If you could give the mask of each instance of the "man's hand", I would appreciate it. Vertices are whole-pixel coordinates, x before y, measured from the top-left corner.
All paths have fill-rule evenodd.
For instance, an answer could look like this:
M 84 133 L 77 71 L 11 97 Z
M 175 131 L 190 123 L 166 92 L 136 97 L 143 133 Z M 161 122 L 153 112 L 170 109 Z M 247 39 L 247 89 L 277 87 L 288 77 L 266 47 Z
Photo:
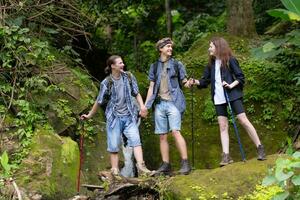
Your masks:
M 84 114 L 80 116 L 80 119 L 83 120 L 89 119 L 93 116 L 90 115 L 90 113 L 88 114 Z
M 148 112 L 147 108 L 146 108 L 144 104 L 141 108 L 139 113 L 141 117 L 145 118 L 147 116 Z

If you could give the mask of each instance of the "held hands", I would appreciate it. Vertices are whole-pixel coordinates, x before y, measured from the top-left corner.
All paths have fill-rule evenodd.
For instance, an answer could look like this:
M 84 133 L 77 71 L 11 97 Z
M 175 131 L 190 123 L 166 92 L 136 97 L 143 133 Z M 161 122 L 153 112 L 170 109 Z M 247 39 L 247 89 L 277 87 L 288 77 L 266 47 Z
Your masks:
M 200 85 L 200 84 L 199 80 L 191 78 L 187 81 L 188 86 L 189 85 L 188 89 L 189 88 L 194 85 Z
M 148 112 L 147 108 L 146 108 L 144 104 L 141 108 L 139 113 L 141 117 L 145 118 L 147 116 Z

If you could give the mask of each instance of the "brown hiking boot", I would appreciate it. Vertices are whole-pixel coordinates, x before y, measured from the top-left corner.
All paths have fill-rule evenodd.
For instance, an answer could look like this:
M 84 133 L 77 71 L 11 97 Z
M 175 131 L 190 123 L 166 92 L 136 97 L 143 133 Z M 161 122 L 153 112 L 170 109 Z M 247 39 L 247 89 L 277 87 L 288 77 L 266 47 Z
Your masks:
M 138 172 L 138 176 L 144 175 L 148 175 L 150 176 L 154 175 L 154 171 L 150 171 L 146 166 L 144 162 L 140 162 L 142 163 L 137 163 L 136 165 Z
M 266 160 L 266 156 L 265 152 L 264 147 L 263 145 L 259 145 L 257 148 L 258 158 L 256 159 L 261 161 Z
M 222 159 L 220 163 L 220 165 L 221 167 L 229 164 L 233 163 L 233 161 L 228 152 L 228 154 L 227 154 L 223 152 L 222 155 Z

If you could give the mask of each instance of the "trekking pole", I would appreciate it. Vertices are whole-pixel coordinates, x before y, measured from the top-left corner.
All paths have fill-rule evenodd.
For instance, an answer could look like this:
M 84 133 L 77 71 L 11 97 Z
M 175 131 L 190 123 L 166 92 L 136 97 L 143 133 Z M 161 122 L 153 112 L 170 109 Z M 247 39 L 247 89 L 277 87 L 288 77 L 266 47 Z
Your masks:
M 192 124 L 191 122 L 192 126 L 192 166 L 194 169 L 195 164 L 194 166 L 194 156 L 195 158 L 194 153 L 195 155 L 194 148 L 194 88 L 192 84 L 191 91 L 191 112 L 192 110 L 191 118 Z M 194 80 L 194 73 L 192 70 L 191 78 Z
M 242 161 L 246 161 L 245 155 L 242 144 L 240 138 L 239 134 L 235 120 L 235 119 L 232 108 L 230 102 L 228 94 L 225 87 L 224 88 L 224 92 L 227 104 L 228 104 L 232 120 L 234 128 L 234 131 L 238 141 L 240 152 L 242 157 Z
M 80 189 L 80 182 L 81 172 L 83 161 L 83 151 L 84 135 L 84 124 L 83 120 L 80 120 L 81 129 L 80 136 L 80 159 L 78 172 L 77 177 L 77 195 L 79 195 Z

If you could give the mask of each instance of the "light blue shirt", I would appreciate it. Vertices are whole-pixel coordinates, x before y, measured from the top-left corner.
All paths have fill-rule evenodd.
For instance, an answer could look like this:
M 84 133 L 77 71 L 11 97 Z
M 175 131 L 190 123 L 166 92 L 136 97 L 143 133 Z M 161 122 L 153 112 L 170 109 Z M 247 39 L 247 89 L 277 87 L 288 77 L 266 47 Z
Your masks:
M 111 87 L 108 78 L 106 78 L 101 82 L 100 86 L 100 90 L 97 99 L 98 104 L 102 105 L 105 103 L 105 99 L 108 98 L 108 101 L 107 106 L 105 111 L 106 121 L 107 122 L 109 126 L 113 128 L 115 124 L 117 115 L 116 106 L 118 101 L 117 96 L 118 91 L 117 91 L 113 80 Z M 121 75 L 123 79 L 124 87 L 124 93 L 128 110 L 132 119 L 133 120 L 137 121 L 138 113 L 137 115 L 138 109 L 136 105 L 132 100 L 132 96 L 136 97 L 138 95 L 139 91 L 136 79 L 132 74 L 131 77 L 131 83 L 130 85 L 129 77 L 128 73 L 122 71 Z

